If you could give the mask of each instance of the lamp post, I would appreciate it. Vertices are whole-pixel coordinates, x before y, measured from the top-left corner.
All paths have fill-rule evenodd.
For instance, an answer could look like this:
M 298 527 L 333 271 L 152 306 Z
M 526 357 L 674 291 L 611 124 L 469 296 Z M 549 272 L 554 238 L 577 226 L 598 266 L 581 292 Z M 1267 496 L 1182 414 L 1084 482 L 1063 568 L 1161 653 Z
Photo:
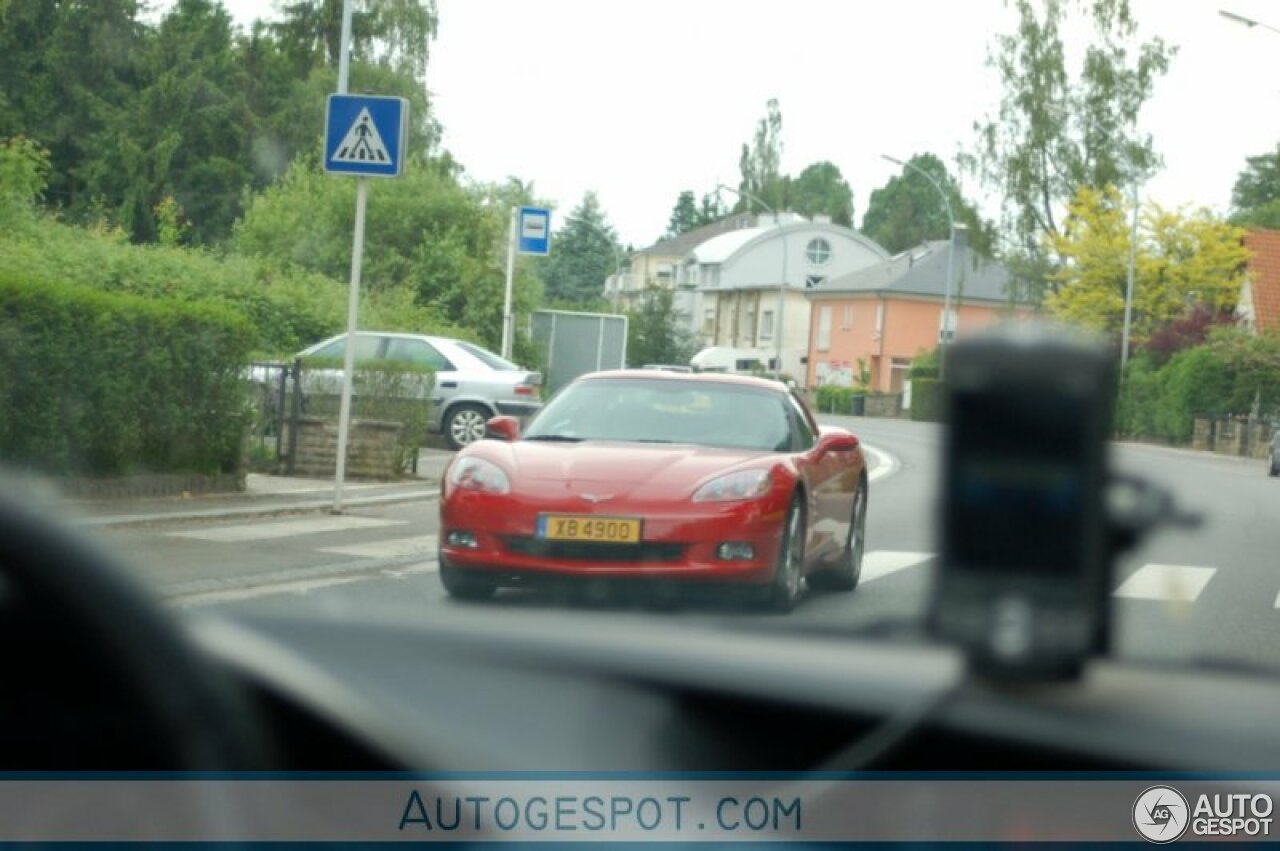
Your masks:
M 1219 15 L 1227 19 L 1250 28 L 1259 27 L 1269 30 L 1273 32 L 1280 33 L 1280 28 L 1269 25 L 1236 13 L 1225 10 L 1219 10 Z
M 923 169 L 908 161 L 903 161 L 883 153 L 882 158 L 899 166 L 917 173 L 929 181 L 942 197 L 949 220 L 949 244 L 942 325 L 943 330 L 939 356 L 939 378 L 945 377 L 946 352 L 951 336 L 951 309 L 954 284 L 954 264 L 956 224 L 948 194 L 936 178 Z
M 615 286 L 619 283 L 621 264 L 621 255 L 615 237 L 608 232 L 605 228 L 588 222 L 583 218 L 580 222 L 593 231 L 603 236 L 608 240 L 611 249 L 614 255 L 615 265 L 615 272 L 614 276 Z M 617 302 L 618 302 L 617 293 L 610 293 L 610 298 L 611 306 L 616 310 L 618 309 Z
M 1136 250 L 1138 234 L 1139 212 L 1138 181 L 1135 176 L 1132 186 L 1132 200 L 1133 206 L 1127 272 L 1126 292 L 1122 336 L 1121 367 L 1122 377 L 1127 363 L 1131 330 L 1131 323 L 1135 278 Z
M 782 373 L 783 340 L 788 261 L 788 249 L 781 218 L 778 212 L 757 196 L 744 190 L 737 190 L 719 183 L 716 191 L 725 190 L 761 205 L 774 217 L 776 227 L 782 236 L 782 268 L 778 291 L 777 322 L 774 329 L 775 341 L 775 359 L 774 377 L 780 380 Z

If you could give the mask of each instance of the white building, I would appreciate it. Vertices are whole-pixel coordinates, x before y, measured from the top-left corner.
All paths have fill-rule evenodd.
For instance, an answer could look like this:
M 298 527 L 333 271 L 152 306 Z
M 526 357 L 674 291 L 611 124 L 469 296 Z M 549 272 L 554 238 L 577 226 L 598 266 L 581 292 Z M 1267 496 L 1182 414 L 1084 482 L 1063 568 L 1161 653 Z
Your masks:
M 831 223 L 828 217 L 816 217 L 811 221 L 792 213 L 782 213 L 777 222 L 772 215 L 758 215 L 755 226 L 736 229 L 710 237 L 689 250 L 676 270 L 677 306 L 705 346 L 723 346 L 760 352 L 760 362 L 773 366 L 779 341 L 776 335 L 781 326 L 782 372 L 800 379 L 807 372 L 804 365 L 809 343 L 810 307 L 804 293 L 828 279 L 842 276 L 887 260 L 888 254 L 878 244 L 852 229 Z

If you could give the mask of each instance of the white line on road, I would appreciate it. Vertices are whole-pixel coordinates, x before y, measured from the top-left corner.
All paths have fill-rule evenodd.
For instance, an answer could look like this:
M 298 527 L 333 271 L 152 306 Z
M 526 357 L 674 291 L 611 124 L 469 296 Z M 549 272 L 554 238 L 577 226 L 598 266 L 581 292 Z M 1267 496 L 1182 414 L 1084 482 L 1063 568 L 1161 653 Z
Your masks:
M 868 481 L 873 482 L 888 476 L 897 471 L 899 464 L 898 459 L 891 454 L 863 442 L 861 446 L 864 452 L 875 457 L 876 465 L 868 475 Z
M 418 554 L 435 554 L 438 538 L 435 534 L 414 537 L 393 539 L 341 546 L 318 548 L 323 552 L 367 558 L 385 558 Z
M 247 524 L 164 533 L 170 537 L 174 537 L 219 542 L 244 542 L 357 529 L 372 528 L 406 524 L 406 521 L 354 516 L 329 516 L 290 521 Z
M 283 582 L 221 591 L 203 592 L 170 598 L 167 602 L 179 608 L 186 608 L 246 601 L 263 597 L 284 594 L 306 595 L 310 592 L 377 579 L 402 579 L 408 576 L 438 571 L 438 565 L 434 560 L 400 567 L 355 575 Z
M 1161 564 L 1149 563 L 1138 569 L 1115 590 L 1114 596 L 1135 599 L 1194 602 L 1218 570 L 1213 567 Z
M 861 582 L 869 582 L 908 568 L 916 566 L 934 558 L 934 554 L 927 552 L 885 551 L 871 551 L 864 554 L 862 567 Z

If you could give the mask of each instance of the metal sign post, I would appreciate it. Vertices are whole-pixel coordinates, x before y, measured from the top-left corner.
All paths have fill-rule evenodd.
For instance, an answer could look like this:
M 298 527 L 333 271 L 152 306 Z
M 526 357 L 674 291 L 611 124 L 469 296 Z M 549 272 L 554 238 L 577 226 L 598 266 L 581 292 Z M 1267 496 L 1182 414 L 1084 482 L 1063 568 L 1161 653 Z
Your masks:
M 513 324 L 512 304 L 514 265 L 516 249 L 516 232 L 518 212 L 518 208 L 514 206 L 510 210 L 505 281 L 505 287 L 501 349 L 502 358 L 510 359 L 512 350 Z
M 341 513 L 350 420 L 351 400 L 355 358 L 359 295 L 363 254 L 367 195 L 367 179 L 362 177 L 357 180 L 357 192 L 347 322 L 347 336 L 344 351 L 344 367 L 339 417 L 333 513 Z
M 351 36 L 351 0 L 344 0 L 341 39 L 338 92 L 329 96 L 326 106 L 325 128 L 324 171 L 331 174 L 350 175 L 358 177 L 343 372 L 339 416 L 333 511 L 341 514 L 351 413 L 351 401 L 358 327 L 358 312 L 369 177 L 398 177 L 402 173 L 407 140 L 408 104 L 404 98 L 348 94 L 350 40 Z

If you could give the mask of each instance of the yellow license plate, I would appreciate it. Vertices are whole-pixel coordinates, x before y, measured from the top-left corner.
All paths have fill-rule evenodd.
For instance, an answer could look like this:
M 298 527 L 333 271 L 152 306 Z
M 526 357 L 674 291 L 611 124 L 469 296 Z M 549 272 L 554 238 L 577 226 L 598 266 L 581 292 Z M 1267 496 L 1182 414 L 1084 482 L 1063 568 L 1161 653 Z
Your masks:
M 608 517 L 588 515 L 541 515 L 538 522 L 537 537 L 550 540 L 585 541 L 616 543 L 638 543 L 641 539 L 641 520 L 636 518 Z

